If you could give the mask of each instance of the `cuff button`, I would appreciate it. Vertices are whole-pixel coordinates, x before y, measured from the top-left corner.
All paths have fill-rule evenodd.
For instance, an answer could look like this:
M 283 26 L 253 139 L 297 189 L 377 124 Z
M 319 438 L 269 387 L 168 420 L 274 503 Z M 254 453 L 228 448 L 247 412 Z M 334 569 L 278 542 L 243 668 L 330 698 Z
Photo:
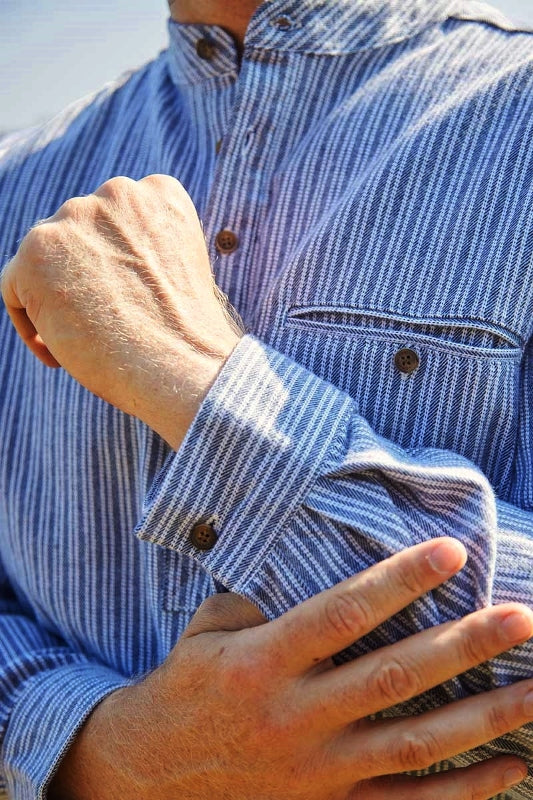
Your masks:
M 200 523 L 195 525 L 191 530 L 189 538 L 192 545 L 196 548 L 204 551 L 211 550 L 214 546 L 218 538 L 212 525 L 204 523 Z

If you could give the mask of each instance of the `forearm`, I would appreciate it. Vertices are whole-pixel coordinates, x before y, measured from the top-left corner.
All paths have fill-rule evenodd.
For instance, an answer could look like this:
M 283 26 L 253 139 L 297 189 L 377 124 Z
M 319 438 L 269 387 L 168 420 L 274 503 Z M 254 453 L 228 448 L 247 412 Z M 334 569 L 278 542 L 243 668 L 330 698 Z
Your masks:
M 139 690 L 131 687 L 113 692 L 98 704 L 80 730 L 60 763 L 47 792 L 47 800 L 114 800 L 118 797 L 129 797 L 134 789 L 137 796 L 142 797 L 143 787 L 137 784 L 135 773 L 124 775 L 124 767 L 130 762 L 129 758 L 124 759 L 124 750 L 136 751 L 137 735 L 142 733 L 143 720 L 147 720 L 150 709 L 139 697 Z M 147 758 L 147 767 L 151 761 Z

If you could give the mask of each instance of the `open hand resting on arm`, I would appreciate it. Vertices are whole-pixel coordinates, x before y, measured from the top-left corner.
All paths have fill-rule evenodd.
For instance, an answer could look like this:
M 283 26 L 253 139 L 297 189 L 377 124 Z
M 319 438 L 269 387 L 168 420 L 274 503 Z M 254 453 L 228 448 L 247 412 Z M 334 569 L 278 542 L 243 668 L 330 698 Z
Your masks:
M 423 632 L 335 669 L 329 657 L 450 576 L 464 563 L 464 548 L 453 540 L 441 539 L 412 548 L 303 603 L 269 624 L 251 604 L 234 594 L 213 596 L 201 606 L 186 633 L 162 665 L 136 686 L 113 693 L 96 708 L 59 768 L 48 796 L 53 800 L 110 800 L 139 797 L 149 800 L 353 800 L 484 800 L 525 775 L 526 766 L 514 757 L 503 757 L 463 769 L 419 779 L 396 774 L 426 767 L 432 763 L 478 745 L 523 724 L 533 717 L 533 680 L 457 702 L 419 717 L 373 722 L 364 718 L 425 690 L 526 639 L 533 633 L 533 613 L 518 605 L 506 605 L 480 611 L 464 619 Z

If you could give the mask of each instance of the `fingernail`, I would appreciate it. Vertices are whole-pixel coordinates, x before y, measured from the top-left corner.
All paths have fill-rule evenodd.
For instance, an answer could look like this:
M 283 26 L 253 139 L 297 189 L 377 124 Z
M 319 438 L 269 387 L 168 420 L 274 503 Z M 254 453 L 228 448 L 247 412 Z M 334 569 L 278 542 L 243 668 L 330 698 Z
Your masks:
M 533 718 L 533 690 L 530 690 L 526 695 L 524 699 L 524 711 L 528 716 Z
M 505 771 L 503 778 L 505 787 L 509 787 L 517 784 L 524 780 L 527 775 L 527 770 L 517 767 L 512 767 Z
M 516 643 L 521 642 L 530 637 L 532 633 L 532 622 L 530 617 L 522 613 L 513 612 L 506 616 L 501 625 L 502 630 L 507 640 L 512 643 Z
M 449 540 L 436 546 L 431 553 L 428 558 L 429 563 L 433 570 L 440 574 L 451 574 L 461 567 L 464 563 L 466 554 L 463 546 L 457 541 Z

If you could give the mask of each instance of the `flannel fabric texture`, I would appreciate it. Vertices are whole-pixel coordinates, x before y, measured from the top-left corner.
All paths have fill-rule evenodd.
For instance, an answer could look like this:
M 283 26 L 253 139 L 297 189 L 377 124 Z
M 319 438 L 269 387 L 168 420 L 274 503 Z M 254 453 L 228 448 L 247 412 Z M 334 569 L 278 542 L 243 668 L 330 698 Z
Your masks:
M 466 544 L 470 560 L 461 574 L 355 645 L 340 661 L 493 602 L 533 599 L 533 280 L 533 36 L 482 3 L 444 0 L 269 0 L 258 8 L 248 29 L 241 63 L 229 34 L 218 28 L 169 22 L 170 46 L 152 62 L 70 108 L 47 124 L 0 141 L 0 264 L 13 257 L 26 231 L 71 197 L 88 194 L 114 175 L 172 174 L 186 186 L 200 213 L 219 285 L 239 311 L 249 331 L 221 373 L 177 454 L 142 424 L 90 395 L 64 372 L 48 370 L 23 347 L 3 310 L 0 314 L 0 723 L 3 780 L 13 800 L 44 798 L 48 781 L 71 738 L 99 699 L 163 661 L 203 598 L 216 591 L 240 591 L 272 618 L 307 597 L 411 544 L 448 533 Z M 411 713 L 532 675 L 533 646 L 523 646 L 389 713 Z M 533 729 L 529 726 L 453 763 L 459 766 L 500 751 L 532 755 Z M 188 537 L 195 522 L 212 522 L 219 538 L 212 550 L 198 551 Z M 235 232 L 239 245 L 231 254 L 218 254 L 214 240 L 221 229 Z M 533 779 L 504 796 L 531 799 Z

